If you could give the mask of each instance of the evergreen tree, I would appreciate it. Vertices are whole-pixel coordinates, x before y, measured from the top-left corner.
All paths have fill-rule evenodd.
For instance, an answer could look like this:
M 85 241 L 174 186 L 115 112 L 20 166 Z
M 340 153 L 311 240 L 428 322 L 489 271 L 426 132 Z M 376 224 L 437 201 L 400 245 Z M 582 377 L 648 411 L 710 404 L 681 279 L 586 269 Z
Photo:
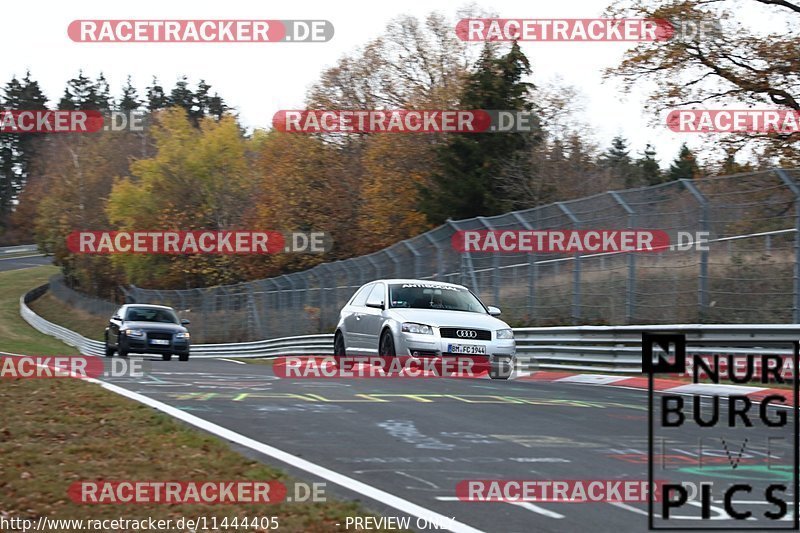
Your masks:
M 127 78 L 126 84 L 123 88 L 121 97 L 118 106 L 117 106 L 120 111 L 127 112 L 135 110 L 139 108 L 141 104 L 138 98 L 137 92 L 132 83 L 130 74 Z
M 6 133 L 0 135 L 0 230 L 7 226 L 8 216 L 13 209 L 18 195 L 25 183 L 38 146 L 41 142 L 42 134 L 28 134 Z M 0 101 L 3 109 L 24 110 L 37 110 L 46 109 L 47 100 L 38 83 L 31 76 L 28 71 L 22 81 L 15 77 L 6 84 Z
M 625 188 L 631 188 L 638 185 L 638 174 L 629 154 L 630 150 L 626 138 L 619 136 L 613 138 L 611 146 L 601 157 L 602 166 L 609 170 L 612 175 L 614 185 Z
M 656 157 L 656 152 L 654 147 L 648 143 L 645 148 L 642 157 L 636 161 L 636 166 L 638 167 L 642 182 L 649 185 L 654 185 L 664 182 L 662 171 Z
M 80 70 L 78 76 L 68 81 L 64 93 L 58 105 L 58 109 L 65 110 L 105 110 L 110 108 L 111 102 L 108 84 L 102 72 L 95 83 Z
M 447 142 L 440 147 L 437 154 L 440 171 L 433 174 L 431 187 L 422 188 L 420 209 L 432 223 L 440 223 L 449 218 L 457 219 L 498 214 L 507 209 L 509 204 L 503 192 L 510 189 L 504 183 L 504 169 L 514 161 L 514 174 L 522 176 L 526 172 L 518 167 L 526 158 L 515 157 L 525 148 L 536 142 L 538 135 L 534 133 L 457 133 L 449 135 Z M 467 109 L 532 111 L 530 92 L 534 86 L 521 80 L 531 72 L 529 61 L 515 41 L 507 54 L 497 58 L 492 43 L 485 46 L 474 70 L 467 78 L 460 99 L 460 108 Z
M 701 175 L 701 171 L 697 163 L 694 155 L 684 142 L 681 147 L 678 156 L 671 165 L 668 173 L 670 181 L 681 179 L 695 179 Z
M 166 108 L 168 105 L 168 101 L 163 88 L 158 82 L 157 78 L 154 75 L 151 87 L 147 87 L 147 109 L 151 112 Z

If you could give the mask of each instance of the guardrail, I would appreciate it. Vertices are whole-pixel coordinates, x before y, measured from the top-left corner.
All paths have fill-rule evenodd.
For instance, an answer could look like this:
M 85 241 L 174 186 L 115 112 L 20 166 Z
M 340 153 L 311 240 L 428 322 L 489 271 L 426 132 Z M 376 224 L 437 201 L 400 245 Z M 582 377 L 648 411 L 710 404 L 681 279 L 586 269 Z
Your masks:
M 333 353 L 333 334 L 320 334 L 241 343 L 205 344 L 196 344 L 191 346 L 191 358 L 202 358 L 233 357 L 240 358 L 260 358 L 278 355 L 329 355 Z M 54 337 L 69 345 L 77 348 L 82 355 L 102 356 L 105 352 L 103 342 L 87 338 L 78 333 L 48 321 L 35 313 L 26 305 L 47 291 L 48 284 L 43 284 L 20 297 L 20 313 L 23 319 L 40 332 Z
M 38 247 L 35 243 L 30 245 L 21 245 L 6 247 L 0 247 L 0 257 L 4 254 L 18 253 L 29 252 L 38 252 Z
M 684 333 L 690 343 L 689 353 L 719 353 L 722 346 L 726 353 L 745 353 L 749 352 L 787 354 L 786 350 L 758 348 L 759 341 L 777 341 L 792 342 L 800 339 L 800 325 L 791 324 L 785 325 L 762 324 L 730 325 L 681 324 L 677 325 L 604 326 L 540 327 L 514 328 L 518 353 L 523 365 L 530 368 L 622 373 L 641 373 L 641 334 L 645 331 Z M 192 357 L 217 358 L 221 357 L 262 358 L 280 355 L 331 355 L 333 351 L 333 334 L 317 334 L 239 343 L 197 344 L 191 347 Z M 20 315 L 34 328 L 77 348 L 84 355 L 104 355 L 103 343 L 83 336 L 66 328 L 49 322 L 32 311 L 27 304 L 42 295 L 49 287 L 45 284 L 30 291 L 20 298 Z

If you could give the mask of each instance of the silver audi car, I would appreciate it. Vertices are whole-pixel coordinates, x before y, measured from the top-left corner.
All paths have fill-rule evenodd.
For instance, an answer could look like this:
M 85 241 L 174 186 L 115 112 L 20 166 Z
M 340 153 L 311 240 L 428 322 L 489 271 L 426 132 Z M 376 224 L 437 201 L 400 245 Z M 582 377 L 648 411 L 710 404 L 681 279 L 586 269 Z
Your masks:
M 492 370 L 489 374 L 494 378 L 507 378 L 510 371 L 499 371 L 500 368 L 511 369 L 515 364 L 515 342 L 512 329 L 505 322 L 495 317 L 500 314 L 499 308 L 484 305 L 467 287 L 448 283 L 408 279 L 375 280 L 360 287 L 341 311 L 334 339 L 334 354 L 339 356 L 364 355 L 429 357 L 444 356 L 486 356 Z

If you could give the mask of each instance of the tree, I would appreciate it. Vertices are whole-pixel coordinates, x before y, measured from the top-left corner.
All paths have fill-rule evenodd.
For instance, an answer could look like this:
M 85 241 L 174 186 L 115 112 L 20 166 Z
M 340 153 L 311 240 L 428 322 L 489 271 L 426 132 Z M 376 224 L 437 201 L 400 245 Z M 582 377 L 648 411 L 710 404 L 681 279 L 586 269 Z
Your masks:
M 152 228 L 187 230 L 199 229 L 230 230 L 241 227 L 243 214 L 251 203 L 254 191 L 252 175 L 249 166 L 248 143 L 241 135 L 239 126 L 233 117 L 225 116 L 218 121 L 206 117 L 195 129 L 183 108 L 176 107 L 160 112 L 157 124 L 151 131 L 157 150 L 155 157 L 134 161 L 130 167 L 130 176 L 115 180 L 105 210 L 110 223 L 120 230 L 142 230 Z M 146 287 L 173 288 L 193 287 L 241 281 L 244 277 L 236 257 L 207 255 L 177 256 L 131 254 L 114 256 L 111 262 L 125 273 L 125 281 Z
M 166 108 L 168 104 L 168 101 L 163 88 L 158 82 L 157 78 L 154 75 L 151 85 L 147 87 L 147 109 L 152 112 Z
M 658 117 L 664 110 L 694 106 L 712 108 L 727 105 L 734 109 L 765 106 L 800 112 L 800 4 L 792 0 L 720 0 L 714 1 L 680 0 L 665 3 L 659 0 L 622 0 L 614 3 L 608 10 L 607 15 L 621 17 L 664 19 L 674 21 L 677 28 L 693 24 L 714 29 L 714 33 L 702 32 L 662 41 L 641 43 L 629 50 L 620 64 L 606 71 L 606 76 L 619 78 L 628 90 L 638 83 L 655 88 L 651 91 L 648 108 Z M 719 135 L 715 147 L 721 142 L 740 148 L 748 145 L 756 149 L 764 148 L 768 153 L 800 165 L 800 132 L 784 134 L 770 133 L 755 134 L 751 133 Z M 745 16 L 758 9 L 775 24 L 770 29 L 756 34 Z
M 641 182 L 642 182 L 648 185 L 655 185 L 663 182 L 663 175 L 659 164 L 656 158 L 656 152 L 654 146 L 648 143 L 645 148 L 642 155 L 635 163 L 640 175 Z
M 681 147 L 678 156 L 671 165 L 668 173 L 670 181 L 682 179 L 695 179 L 701 176 L 701 171 L 691 150 L 690 150 L 685 143 Z
M 117 106 L 120 111 L 127 112 L 133 111 L 139 109 L 142 103 L 139 101 L 137 92 L 135 88 L 132 84 L 131 76 L 129 75 L 126 80 L 126 84 L 123 88 L 121 97 Z
M 10 215 L 27 180 L 32 165 L 36 158 L 37 150 L 43 140 L 41 134 L 31 134 L 5 133 L 0 135 L 0 234 L 8 228 Z M 46 109 L 47 100 L 37 81 L 32 79 L 30 72 L 26 72 L 25 77 L 20 80 L 14 77 L 8 82 L 3 90 L 2 108 L 17 110 L 37 110 Z
M 79 70 L 78 76 L 68 81 L 64 93 L 58 105 L 58 109 L 63 110 L 105 110 L 109 109 L 111 105 L 108 84 L 102 72 L 96 81 L 93 81 L 88 77 L 84 75 L 82 70 Z
M 516 175 L 524 175 L 526 170 L 519 167 L 527 162 L 521 152 L 537 141 L 537 134 L 511 133 L 456 133 L 449 136 L 446 143 L 438 148 L 439 170 L 433 174 L 431 186 L 423 187 L 421 198 L 421 209 L 432 223 L 441 223 L 449 217 L 460 218 L 498 214 L 508 209 L 511 200 L 503 194 L 509 185 L 503 175 L 511 161 Z M 512 110 L 531 112 L 533 107 L 529 97 L 534 85 L 521 80 L 531 72 L 529 61 L 515 41 L 505 55 L 497 57 L 494 45 L 487 42 L 474 71 L 466 77 L 460 100 L 460 108 L 465 109 Z
M 612 180 L 616 185 L 616 187 L 631 188 L 639 184 L 638 181 L 639 176 L 629 154 L 630 151 L 627 140 L 621 136 L 617 136 L 613 138 L 611 146 L 601 157 L 601 163 L 611 174 Z

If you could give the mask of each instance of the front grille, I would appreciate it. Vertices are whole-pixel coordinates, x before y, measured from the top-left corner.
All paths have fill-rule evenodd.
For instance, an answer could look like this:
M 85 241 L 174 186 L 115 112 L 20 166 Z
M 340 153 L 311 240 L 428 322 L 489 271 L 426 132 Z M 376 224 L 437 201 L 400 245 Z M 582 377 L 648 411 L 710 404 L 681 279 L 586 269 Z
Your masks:
M 491 331 L 487 330 L 472 329 L 466 328 L 460 328 L 444 327 L 439 329 L 441 337 L 458 339 L 466 341 L 477 340 L 482 340 L 486 341 L 491 340 Z M 466 332 L 470 332 L 468 335 L 464 336 L 457 335 L 459 331 Z M 476 336 L 472 336 L 471 332 L 474 332 Z
M 173 340 L 172 339 L 172 334 L 170 333 L 156 332 L 148 332 L 147 335 L 149 339 Z

